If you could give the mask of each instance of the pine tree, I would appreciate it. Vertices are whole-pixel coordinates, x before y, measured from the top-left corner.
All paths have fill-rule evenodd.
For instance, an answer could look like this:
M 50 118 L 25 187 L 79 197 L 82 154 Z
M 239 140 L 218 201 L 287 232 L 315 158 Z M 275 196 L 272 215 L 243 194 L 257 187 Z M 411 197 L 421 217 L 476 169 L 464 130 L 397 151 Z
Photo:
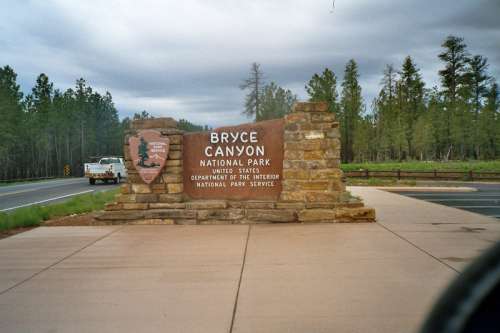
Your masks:
M 399 73 L 400 77 L 398 86 L 401 91 L 401 114 L 409 158 L 415 158 L 414 143 L 414 138 L 415 128 L 418 120 L 425 108 L 424 101 L 424 83 L 419 72 L 419 70 L 415 65 L 411 57 L 407 56 L 403 64 L 401 72 Z
M 22 99 L 23 95 L 17 82 L 17 75 L 11 67 L 7 66 L 0 68 L 0 160 L 0 177 L 5 179 L 8 178 L 21 178 L 17 172 L 16 167 L 22 156 L 20 136 L 23 132 L 22 127 L 24 119 L 24 115 L 22 111 Z
M 363 102 L 361 94 L 361 88 L 358 81 L 359 76 L 356 62 L 352 58 L 346 65 L 344 73 L 344 78 L 342 84 L 340 121 L 341 129 L 341 139 L 342 147 L 341 154 L 343 163 L 353 162 L 354 157 L 354 153 L 353 149 L 356 129 L 360 119 L 363 108 Z
M 283 117 L 290 112 L 297 98 L 290 90 L 283 88 L 277 85 L 273 82 L 265 86 L 263 90 L 261 104 L 261 114 L 259 120 L 279 119 Z
M 486 93 L 486 102 L 479 117 L 479 129 L 480 127 L 479 145 L 482 149 L 482 157 L 492 159 L 500 155 L 500 100 L 498 84 L 494 81 Z
M 465 127 L 465 118 L 464 110 L 459 108 L 459 104 L 460 92 L 463 88 L 466 81 L 466 75 L 468 58 L 468 54 L 466 50 L 466 45 L 462 38 L 454 36 L 448 36 L 442 45 L 445 50 L 437 56 L 445 63 L 445 69 L 438 71 L 441 78 L 441 82 L 443 89 L 443 94 L 445 97 L 446 106 L 443 112 L 446 112 L 445 123 L 446 143 L 448 147 L 448 151 L 445 158 L 448 159 L 452 150 L 454 141 L 458 144 L 463 155 L 465 148 Z
M 261 120 L 262 116 L 262 92 L 264 85 L 264 75 L 258 63 L 254 62 L 251 66 L 249 77 L 240 85 L 240 89 L 249 91 L 245 99 L 245 109 L 242 113 L 250 117 L 254 117 L 255 121 Z
M 469 59 L 469 66 L 467 74 L 466 72 L 468 87 L 469 85 L 472 100 L 473 116 L 472 128 L 473 134 L 473 140 L 472 138 L 474 155 L 477 160 L 481 157 L 481 141 L 480 143 L 481 127 L 479 121 L 481 109 L 482 109 L 482 102 L 488 90 L 488 83 L 490 78 L 486 71 L 488 67 L 487 58 L 483 57 L 480 55 L 476 55 Z
M 320 101 L 327 102 L 329 107 L 328 111 L 335 113 L 338 118 L 338 102 L 337 83 L 337 79 L 333 71 L 326 67 L 321 75 L 315 73 L 309 81 L 305 88 L 309 96 L 309 100 L 313 102 L 318 102 Z

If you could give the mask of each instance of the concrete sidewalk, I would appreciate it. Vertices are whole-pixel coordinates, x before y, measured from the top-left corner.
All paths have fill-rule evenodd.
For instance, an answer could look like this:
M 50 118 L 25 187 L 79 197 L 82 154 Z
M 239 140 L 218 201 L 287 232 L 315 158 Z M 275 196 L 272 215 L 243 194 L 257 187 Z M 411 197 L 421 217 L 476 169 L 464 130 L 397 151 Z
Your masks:
M 500 226 L 497 221 L 478 215 L 370 188 L 352 188 L 352 192 L 363 197 L 368 205 L 376 208 L 379 222 L 370 224 L 306 224 L 174 226 L 42 227 L 0 241 L 0 332 L 6 332 L 254 332 L 412 332 L 418 327 L 435 298 L 464 265 L 500 237 Z

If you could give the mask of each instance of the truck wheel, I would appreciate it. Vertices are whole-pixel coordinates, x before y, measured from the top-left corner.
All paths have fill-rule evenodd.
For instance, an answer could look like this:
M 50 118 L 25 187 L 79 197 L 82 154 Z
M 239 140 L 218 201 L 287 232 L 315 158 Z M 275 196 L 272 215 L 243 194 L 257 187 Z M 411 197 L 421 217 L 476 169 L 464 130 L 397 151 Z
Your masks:
M 91 185 L 95 185 L 95 179 L 93 178 L 89 178 L 89 184 Z

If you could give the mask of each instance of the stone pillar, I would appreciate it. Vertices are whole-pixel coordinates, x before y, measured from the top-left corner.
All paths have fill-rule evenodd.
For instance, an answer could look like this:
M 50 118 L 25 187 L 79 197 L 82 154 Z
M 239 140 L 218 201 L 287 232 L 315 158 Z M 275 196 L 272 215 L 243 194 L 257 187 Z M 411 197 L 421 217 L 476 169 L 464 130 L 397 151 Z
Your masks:
M 125 184 L 122 184 L 120 194 L 117 198 L 117 202 L 107 206 L 105 214 L 98 218 L 102 220 L 112 220 L 117 222 L 121 222 L 129 220 L 146 220 L 152 222 L 147 212 L 151 209 L 160 208 L 172 208 L 176 203 L 180 203 L 184 201 L 183 192 L 183 131 L 177 129 L 177 122 L 171 118 L 155 118 L 151 119 L 132 120 L 130 129 L 126 132 L 124 142 L 124 158 L 128 176 Z M 160 132 L 161 136 L 168 137 L 169 141 L 169 147 L 168 158 L 161 173 L 154 181 L 148 184 L 144 182 L 135 168 L 130 155 L 129 146 L 129 137 L 137 134 L 138 130 L 152 129 Z M 157 223 L 168 222 L 158 220 Z
M 329 107 L 325 102 L 309 103 L 296 103 L 292 112 L 285 117 L 284 143 L 283 179 L 282 183 L 283 189 L 279 201 L 288 202 L 305 202 L 308 209 L 321 206 L 328 206 L 338 201 L 345 190 L 345 186 L 342 180 L 343 173 L 340 169 L 340 138 L 339 123 L 335 121 L 335 115 L 327 111 Z

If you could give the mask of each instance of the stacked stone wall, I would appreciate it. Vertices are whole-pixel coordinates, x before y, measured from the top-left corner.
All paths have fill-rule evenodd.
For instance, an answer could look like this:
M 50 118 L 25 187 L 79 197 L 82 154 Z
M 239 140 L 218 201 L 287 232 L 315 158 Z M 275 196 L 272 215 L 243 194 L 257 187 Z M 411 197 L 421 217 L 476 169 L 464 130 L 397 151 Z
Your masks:
M 281 194 L 279 200 L 269 201 L 244 200 L 240 201 L 224 200 L 192 200 L 183 193 L 183 132 L 177 129 L 176 122 L 170 118 L 135 120 L 125 138 L 124 153 L 128 176 L 127 183 L 122 185 L 120 194 L 117 198 L 116 202 L 107 206 L 105 212 L 96 218 L 100 223 L 163 224 L 227 224 L 305 222 L 370 222 L 375 220 L 375 213 L 373 209 L 365 207 L 361 200 L 352 197 L 346 191 L 340 164 L 340 142 L 339 123 L 335 121 L 334 115 L 328 112 L 326 103 L 297 103 L 291 113 L 285 117 L 283 174 Z M 129 154 L 128 138 L 143 129 L 155 129 L 170 140 L 170 147 L 166 164 L 160 176 L 150 184 L 144 183 L 135 168 Z

